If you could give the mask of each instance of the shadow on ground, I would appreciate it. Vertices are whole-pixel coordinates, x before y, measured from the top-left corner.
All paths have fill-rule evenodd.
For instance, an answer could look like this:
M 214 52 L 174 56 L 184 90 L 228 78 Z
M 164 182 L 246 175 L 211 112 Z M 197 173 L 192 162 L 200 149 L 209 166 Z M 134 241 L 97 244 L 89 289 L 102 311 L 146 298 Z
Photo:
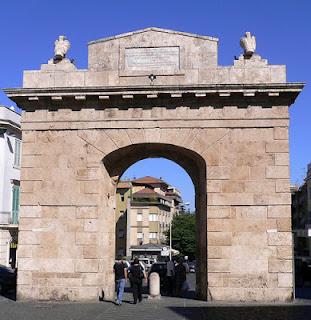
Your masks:
M 14 301 L 16 301 L 16 290 L 11 290 L 0 294 L 0 296 L 8 299 Z
M 206 319 L 219 320 L 234 320 L 232 319 L 244 320 L 310 320 L 311 316 L 311 306 L 295 306 L 291 305 L 291 306 L 255 306 L 229 307 L 214 306 L 182 307 L 169 307 L 167 308 L 173 311 L 184 319 L 189 320 L 195 320 L 199 319 L 202 320 Z

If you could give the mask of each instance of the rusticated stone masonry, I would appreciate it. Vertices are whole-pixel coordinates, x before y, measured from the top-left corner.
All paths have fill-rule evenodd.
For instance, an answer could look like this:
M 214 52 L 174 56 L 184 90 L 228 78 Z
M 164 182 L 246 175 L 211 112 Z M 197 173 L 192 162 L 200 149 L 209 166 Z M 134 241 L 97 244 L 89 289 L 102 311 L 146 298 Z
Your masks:
M 285 66 L 272 66 L 255 53 L 250 57 L 242 56 L 229 67 L 219 66 L 217 62 L 217 39 L 155 28 L 135 32 L 89 43 L 89 65 L 87 70 L 78 70 L 66 57 L 58 62 L 52 60 L 38 71 L 25 71 L 23 89 L 6 89 L 6 94 L 23 108 L 22 122 L 23 138 L 21 213 L 19 231 L 18 264 L 18 299 L 71 300 L 95 300 L 104 292 L 106 299 L 114 299 L 114 282 L 112 268 L 115 256 L 115 223 L 114 218 L 116 183 L 126 168 L 137 161 L 147 157 L 165 157 L 181 165 L 190 174 L 196 190 L 197 231 L 197 294 L 202 299 L 236 301 L 285 301 L 293 298 L 293 264 L 291 226 L 288 135 L 289 117 L 288 109 L 304 85 L 297 83 L 286 83 Z M 151 81 L 150 74 L 157 76 Z

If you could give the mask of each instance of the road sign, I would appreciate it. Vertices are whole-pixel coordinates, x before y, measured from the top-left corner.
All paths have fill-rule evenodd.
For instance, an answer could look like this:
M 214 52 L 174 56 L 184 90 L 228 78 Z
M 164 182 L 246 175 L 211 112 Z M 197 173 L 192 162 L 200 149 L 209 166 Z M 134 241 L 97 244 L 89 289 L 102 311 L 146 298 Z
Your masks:
M 169 249 L 167 247 L 163 247 L 161 251 L 161 256 L 169 256 Z

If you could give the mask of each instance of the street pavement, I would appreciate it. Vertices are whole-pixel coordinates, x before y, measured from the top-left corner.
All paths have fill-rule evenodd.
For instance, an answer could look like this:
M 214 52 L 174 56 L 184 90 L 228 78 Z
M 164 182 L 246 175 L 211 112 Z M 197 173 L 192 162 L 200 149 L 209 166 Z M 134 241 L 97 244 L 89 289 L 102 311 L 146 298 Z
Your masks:
M 189 296 L 185 298 L 163 297 L 159 300 L 150 300 L 145 293 L 144 298 L 142 302 L 134 305 L 131 293 L 125 292 L 122 306 L 118 306 L 111 302 L 106 301 L 102 302 L 87 303 L 51 302 L 17 302 L 0 295 L 0 319 L 23 320 L 89 320 L 109 319 L 148 320 L 178 320 L 182 319 L 187 320 L 201 320 L 205 319 L 218 320 L 232 320 L 236 319 L 243 320 L 260 320 L 264 319 L 271 320 L 311 320 L 311 300 L 296 300 L 295 302 L 283 304 L 254 304 L 204 302 L 188 298 L 192 295 L 194 281 L 193 280 L 194 275 L 190 275 L 189 282 L 191 287 Z

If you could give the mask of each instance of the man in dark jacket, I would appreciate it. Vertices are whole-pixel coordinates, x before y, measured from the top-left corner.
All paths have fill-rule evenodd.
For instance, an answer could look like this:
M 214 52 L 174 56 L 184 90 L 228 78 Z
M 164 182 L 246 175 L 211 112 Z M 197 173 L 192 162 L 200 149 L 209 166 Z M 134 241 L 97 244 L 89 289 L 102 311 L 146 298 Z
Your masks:
M 141 303 L 142 299 L 142 280 L 147 277 L 146 276 L 145 272 L 141 266 L 138 259 L 136 258 L 135 258 L 132 265 L 129 270 L 129 276 L 133 293 L 134 304 L 137 304 L 137 298 Z
M 176 294 L 178 296 L 182 296 L 182 289 L 185 282 L 187 278 L 186 275 L 187 271 L 182 258 L 180 258 L 177 260 L 177 264 L 175 270 L 175 276 Z

